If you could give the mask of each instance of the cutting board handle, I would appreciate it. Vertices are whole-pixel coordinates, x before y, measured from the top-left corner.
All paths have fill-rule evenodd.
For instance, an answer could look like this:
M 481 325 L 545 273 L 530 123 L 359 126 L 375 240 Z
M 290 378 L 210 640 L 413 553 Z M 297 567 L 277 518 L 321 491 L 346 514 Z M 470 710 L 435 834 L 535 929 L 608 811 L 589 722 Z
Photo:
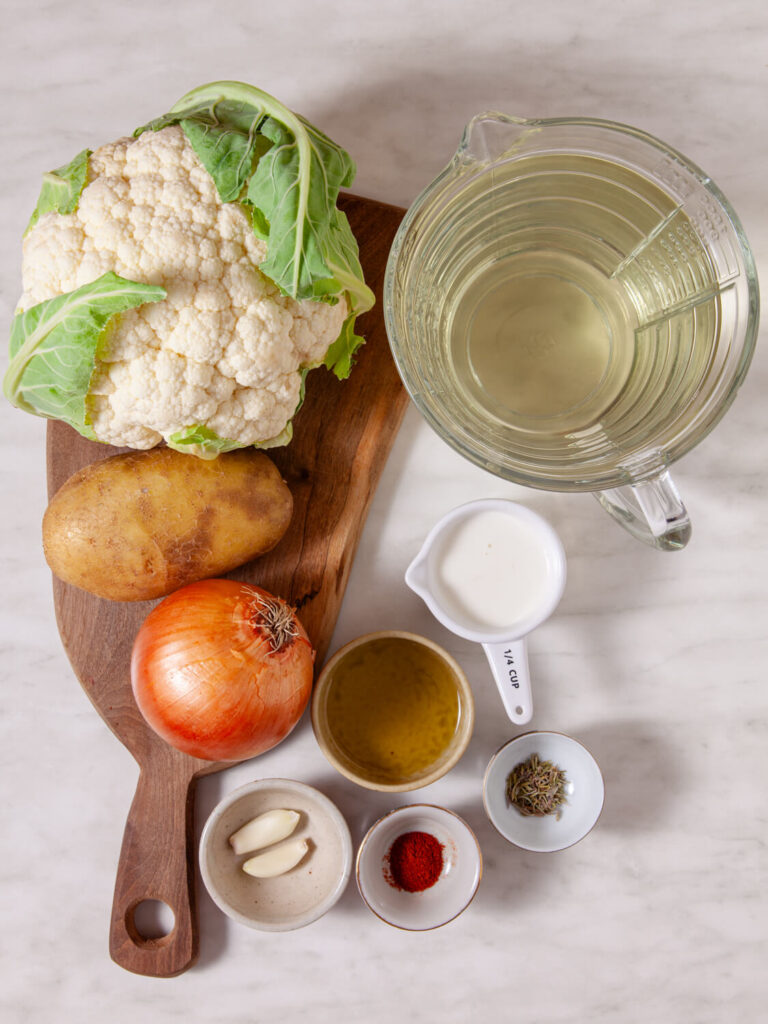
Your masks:
M 157 743 L 148 759 L 143 759 L 136 791 L 125 827 L 115 887 L 110 932 L 110 955 L 118 965 L 134 973 L 156 977 L 171 977 L 184 971 L 194 963 L 198 949 L 198 935 L 195 908 L 194 865 L 194 762 L 165 744 Z M 159 937 L 144 937 L 134 923 L 134 911 L 144 900 L 157 900 L 167 905 L 174 914 L 174 924 L 169 933 Z

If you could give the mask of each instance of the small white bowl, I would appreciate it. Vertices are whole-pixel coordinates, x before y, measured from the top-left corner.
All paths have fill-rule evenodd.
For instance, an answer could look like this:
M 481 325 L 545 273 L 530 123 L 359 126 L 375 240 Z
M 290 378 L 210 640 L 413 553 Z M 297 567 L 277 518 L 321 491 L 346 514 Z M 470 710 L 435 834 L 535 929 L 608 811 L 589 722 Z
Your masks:
M 368 831 L 358 850 L 356 868 L 357 884 L 362 897 L 371 911 L 388 924 L 405 930 L 420 931 L 440 927 L 460 915 L 473 899 L 482 875 L 482 854 L 474 833 L 458 815 L 441 807 L 425 804 L 415 804 L 396 809 L 378 820 Z M 426 832 L 434 836 L 443 846 L 443 867 L 440 877 L 431 888 L 418 892 L 410 892 L 399 889 L 393 884 L 389 870 L 389 852 L 394 842 L 400 835 L 414 831 Z
M 574 845 L 590 832 L 600 816 L 604 801 L 604 785 L 602 775 L 596 761 L 583 745 L 569 736 L 555 732 L 533 731 L 518 736 L 504 744 L 492 757 L 486 770 L 483 787 L 483 802 L 490 821 L 503 837 L 518 847 L 535 852 L 554 852 Z M 549 760 L 565 772 L 567 802 L 562 806 L 560 815 L 524 816 L 506 798 L 506 780 L 514 768 L 536 753 L 543 760 Z
M 348 826 L 336 806 L 321 792 L 301 782 L 283 779 L 262 779 L 236 789 L 218 804 L 206 822 L 200 841 L 200 864 L 203 881 L 212 899 L 223 912 L 243 925 L 265 931 L 282 931 L 300 928 L 320 918 L 337 902 L 349 881 L 352 863 L 352 843 Z M 228 841 L 230 836 L 250 820 L 264 812 L 276 808 L 299 811 L 301 818 L 290 838 L 309 839 L 309 849 L 303 860 L 289 872 L 273 878 L 255 878 L 242 871 L 242 865 L 252 854 L 235 855 Z

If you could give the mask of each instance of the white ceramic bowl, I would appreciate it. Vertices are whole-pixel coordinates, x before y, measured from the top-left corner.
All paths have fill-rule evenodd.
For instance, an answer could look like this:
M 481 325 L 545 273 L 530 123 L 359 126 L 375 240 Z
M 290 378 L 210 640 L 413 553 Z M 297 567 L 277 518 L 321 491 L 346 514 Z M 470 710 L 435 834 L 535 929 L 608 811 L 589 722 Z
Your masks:
M 200 841 L 200 864 L 203 881 L 213 900 L 223 912 L 243 925 L 266 931 L 283 931 L 303 927 L 325 914 L 340 898 L 349 880 L 352 863 L 352 844 L 348 826 L 336 806 L 321 792 L 301 782 L 283 779 L 262 779 L 238 788 L 221 801 L 208 818 Z M 235 855 L 228 841 L 229 837 L 243 825 L 261 813 L 276 808 L 300 811 L 300 821 L 290 838 L 307 838 L 311 847 L 302 861 L 291 871 L 273 878 L 255 878 L 242 871 L 242 863 L 254 854 Z
M 503 837 L 518 847 L 535 852 L 553 852 L 574 845 L 590 832 L 599 818 L 604 803 L 604 785 L 602 775 L 596 761 L 583 745 L 569 736 L 555 732 L 533 731 L 518 736 L 503 745 L 490 760 L 484 777 L 483 800 L 489 819 Z M 535 753 L 543 760 L 549 760 L 565 772 L 567 803 L 562 806 L 559 819 L 553 814 L 542 816 L 525 816 L 508 803 L 506 796 L 506 780 L 511 771 Z
M 482 876 L 482 855 L 475 834 L 458 815 L 441 807 L 425 804 L 414 804 L 394 810 L 377 821 L 369 830 L 359 848 L 356 868 L 357 882 L 362 898 L 374 914 L 390 925 L 407 930 L 419 931 L 437 928 L 456 918 L 472 901 Z M 420 892 L 410 892 L 399 889 L 392 883 L 388 865 L 388 855 L 394 841 L 401 835 L 413 831 L 431 833 L 443 846 L 443 867 L 441 875 L 432 887 Z

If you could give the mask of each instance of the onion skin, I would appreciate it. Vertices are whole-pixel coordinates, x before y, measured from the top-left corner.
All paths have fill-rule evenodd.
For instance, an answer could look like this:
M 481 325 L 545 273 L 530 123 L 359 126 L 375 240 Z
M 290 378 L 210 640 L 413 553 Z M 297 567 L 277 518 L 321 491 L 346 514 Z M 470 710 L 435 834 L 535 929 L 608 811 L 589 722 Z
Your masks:
M 253 585 L 222 579 L 210 579 L 186 585 L 160 602 L 147 617 L 137 633 L 131 660 L 131 682 L 137 705 L 150 727 L 166 742 L 185 753 L 202 760 L 235 762 L 259 755 L 282 741 L 298 722 L 310 698 L 315 656 L 306 632 L 284 601 Z M 259 625 L 266 600 L 291 615 L 293 634 L 275 651 L 266 632 Z

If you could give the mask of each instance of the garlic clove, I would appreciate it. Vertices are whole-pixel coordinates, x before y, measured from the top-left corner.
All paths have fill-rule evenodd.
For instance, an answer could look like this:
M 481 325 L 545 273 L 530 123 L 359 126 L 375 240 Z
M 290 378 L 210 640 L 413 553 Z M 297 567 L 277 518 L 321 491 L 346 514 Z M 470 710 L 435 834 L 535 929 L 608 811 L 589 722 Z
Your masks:
M 268 878 L 284 874 L 300 863 L 308 851 L 308 843 L 306 839 L 295 839 L 264 852 L 244 862 L 242 866 L 244 872 L 254 877 L 261 878 Z
M 235 854 L 242 854 L 257 850 L 287 838 L 295 829 L 301 815 L 294 810 L 274 809 L 261 814 L 247 823 L 228 838 Z

